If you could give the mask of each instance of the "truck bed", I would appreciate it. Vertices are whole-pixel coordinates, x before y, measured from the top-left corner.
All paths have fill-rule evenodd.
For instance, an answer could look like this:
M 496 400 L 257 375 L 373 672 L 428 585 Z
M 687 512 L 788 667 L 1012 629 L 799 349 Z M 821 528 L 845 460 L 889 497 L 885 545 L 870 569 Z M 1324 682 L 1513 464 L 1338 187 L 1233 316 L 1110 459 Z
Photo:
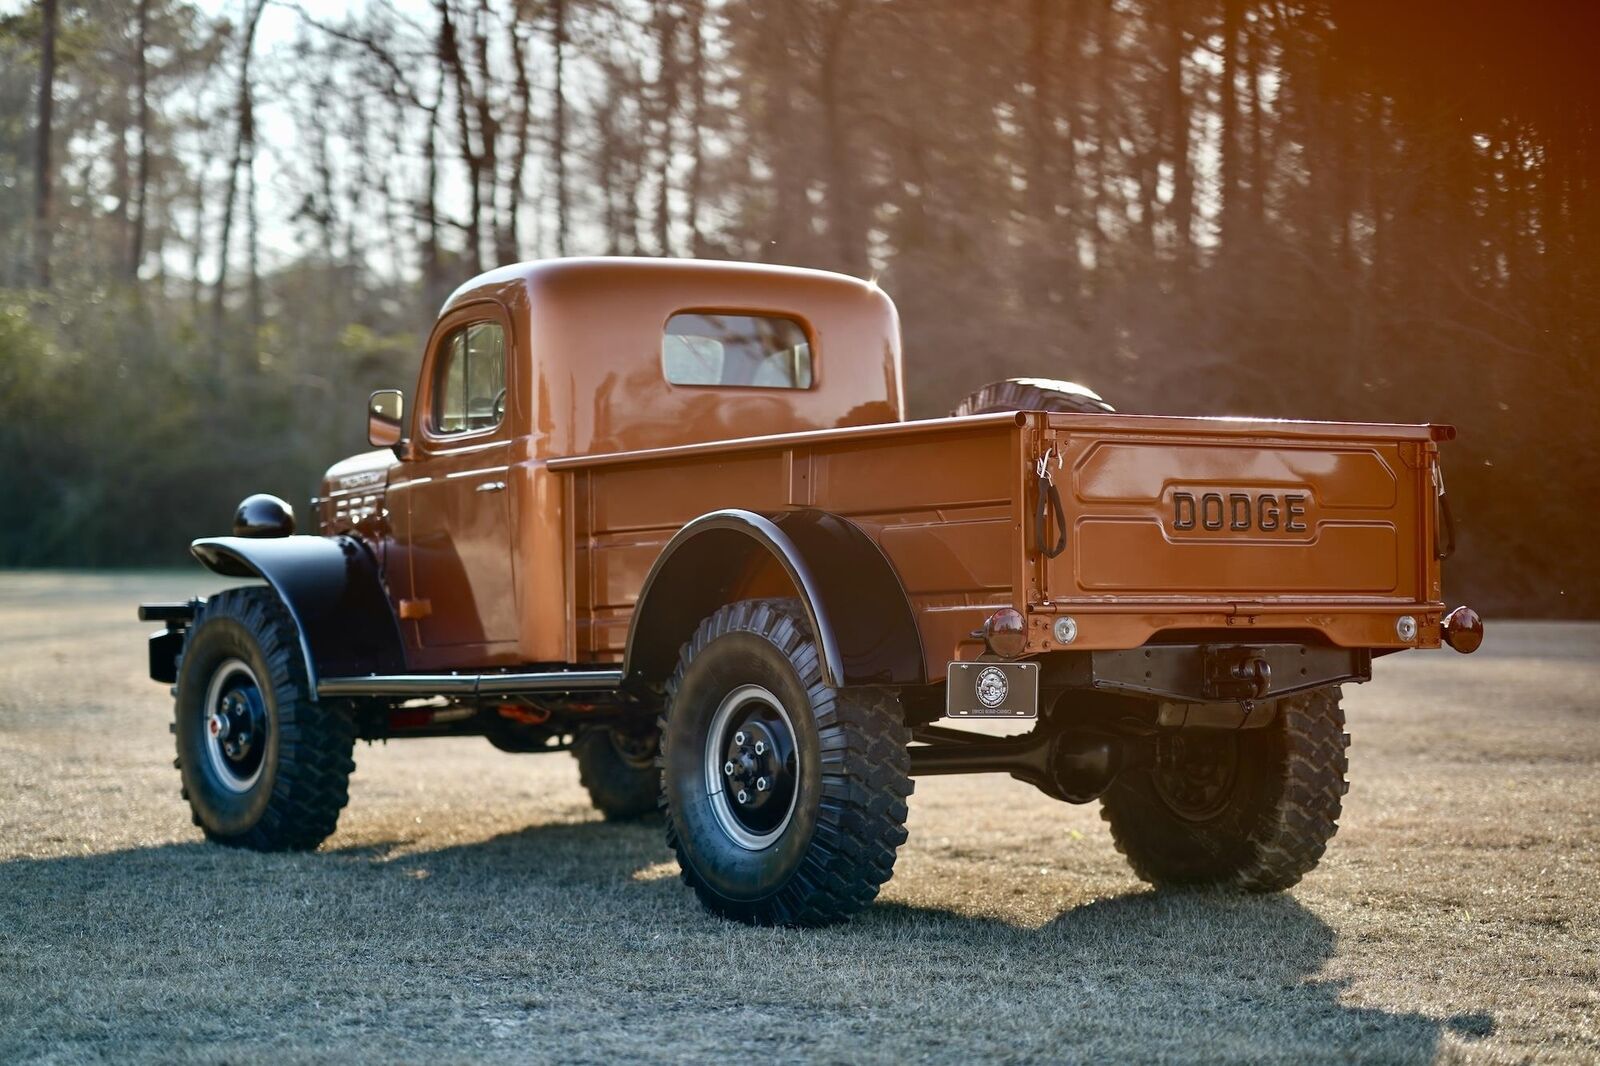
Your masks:
M 1034 412 L 887 424 L 549 460 L 549 469 L 568 473 L 567 521 L 578 658 L 599 663 L 620 659 L 634 602 L 650 565 L 676 530 L 699 514 L 729 506 L 765 512 L 810 507 L 847 517 L 864 529 L 891 561 L 916 611 L 930 676 L 942 676 L 945 662 L 979 654 L 971 633 L 995 608 L 1010 605 L 1030 616 L 1030 651 L 1053 650 L 1050 622 L 1068 612 L 1079 622 L 1074 649 L 1124 649 L 1164 640 L 1258 641 L 1280 634 L 1302 641 L 1378 649 L 1438 645 L 1442 606 L 1434 540 L 1434 456 L 1449 427 L 1042 413 Z M 1052 559 L 1041 552 L 1033 526 L 1038 493 L 1037 462 L 1046 453 L 1066 520 L 1066 549 Z M 1401 641 L 1394 624 L 1403 613 L 1417 618 L 1418 637 Z M 768 575 L 751 575 L 751 595 L 771 594 Z

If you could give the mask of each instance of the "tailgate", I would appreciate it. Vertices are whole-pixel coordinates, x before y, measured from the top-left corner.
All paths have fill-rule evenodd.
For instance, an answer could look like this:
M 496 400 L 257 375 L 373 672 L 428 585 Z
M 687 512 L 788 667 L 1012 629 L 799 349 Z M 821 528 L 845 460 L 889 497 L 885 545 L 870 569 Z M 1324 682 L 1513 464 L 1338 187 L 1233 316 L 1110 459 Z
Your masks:
M 1069 527 L 1068 549 L 1044 565 L 1042 594 L 1048 599 L 1084 602 L 1099 600 L 1231 605 L 1246 610 L 1294 605 L 1410 606 L 1436 601 L 1439 591 L 1433 539 L 1435 433 L 1443 437 L 1448 428 L 1113 416 L 1080 420 L 1052 415 L 1042 443 L 1058 457 L 1055 477 Z

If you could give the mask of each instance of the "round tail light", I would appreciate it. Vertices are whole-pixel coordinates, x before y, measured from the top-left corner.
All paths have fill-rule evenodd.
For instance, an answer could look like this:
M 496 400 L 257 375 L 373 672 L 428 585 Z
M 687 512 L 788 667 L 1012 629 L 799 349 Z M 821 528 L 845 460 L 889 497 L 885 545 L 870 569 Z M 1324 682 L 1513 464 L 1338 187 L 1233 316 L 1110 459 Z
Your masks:
M 1474 652 L 1481 646 L 1484 635 L 1484 624 L 1478 613 L 1470 607 L 1460 606 L 1450 612 L 1443 621 L 1441 627 L 1444 640 L 1453 649 L 1464 654 Z

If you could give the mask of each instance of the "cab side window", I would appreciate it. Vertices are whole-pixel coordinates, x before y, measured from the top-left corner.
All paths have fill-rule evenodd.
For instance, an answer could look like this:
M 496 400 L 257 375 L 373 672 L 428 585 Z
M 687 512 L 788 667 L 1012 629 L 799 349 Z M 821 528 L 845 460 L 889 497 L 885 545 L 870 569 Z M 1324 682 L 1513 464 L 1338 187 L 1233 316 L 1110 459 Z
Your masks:
M 431 429 L 438 435 L 452 435 L 493 428 L 503 420 L 506 402 L 505 347 L 503 328 L 497 323 L 480 322 L 461 327 L 446 337 L 437 356 L 432 395 Z

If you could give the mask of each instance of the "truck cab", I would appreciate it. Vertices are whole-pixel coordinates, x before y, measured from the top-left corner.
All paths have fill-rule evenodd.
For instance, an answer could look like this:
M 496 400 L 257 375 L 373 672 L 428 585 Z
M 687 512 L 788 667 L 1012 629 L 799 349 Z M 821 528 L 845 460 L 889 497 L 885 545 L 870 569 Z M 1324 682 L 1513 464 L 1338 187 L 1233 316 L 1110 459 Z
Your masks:
M 820 271 L 680 259 L 560 259 L 504 268 L 475 279 L 449 296 L 426 344 L 411 404 L 400 407 L 401 442 L 330 468 L 316 502 L 319 533 L 367 536 L 382 555 L 388 593 L 401 620 L 407 663 L 422 670 L 573 661 L 578 657 L 566 560 L 570 499 L 550 460 L 569 456 L 654 450 L 706 442 L 896 422 L 904 417 L 899 327 L 892 300 L 868 282 Z

